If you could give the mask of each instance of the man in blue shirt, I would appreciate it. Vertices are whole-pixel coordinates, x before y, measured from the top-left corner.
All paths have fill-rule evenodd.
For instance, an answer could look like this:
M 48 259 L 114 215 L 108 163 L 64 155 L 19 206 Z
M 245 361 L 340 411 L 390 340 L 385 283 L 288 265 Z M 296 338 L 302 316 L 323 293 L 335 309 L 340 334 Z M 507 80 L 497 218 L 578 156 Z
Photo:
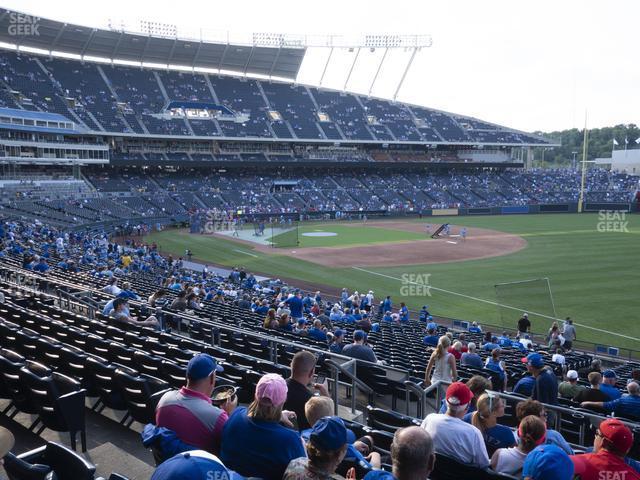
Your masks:
M 474 321 L 468 330 L 471 333 L 482 333 L 482 330 L 480 326 Z
M 45 258 L 40 258 L 39 262 L 33 267 L 33 270 L 37 272 L 44 273 L 48 271 L 49 270 L 49 266 L 48 266 Z
M 580 407 L 587 408 L 601 408 L 608 412 L 613 412 L 614 416 L 627 418 L 633 420 L 640 420 L 640 385 L 635 382 L 630 382 L 627 386 L 628 395 L 623 395 L 618 399 L 606 402 L 582 402 Z
M 295 320 L 300 319 L 298 318 L 303 318 L 303 303 L 300 292 L 298 291 L 292 297 L 288 298 L 285 302 L 289 307 L 291 313 L 291 317 Z
M 535 378 L 529 375 L 526 375 L 517 382 L 513 389 L 513 392 L 526 396 L 531 397 L 534 387 L 536 383 Z
M 401 303 L 401 307 L 399 310 L 399 317 L 401 322 L 408 322 L 409 320 L 409 311 L 407 307 L 404 302 Z
M 507 332 L 505 331 L 504 331 L 498 341 L 499 346 L 504 348 L 509 347 L 511 347 L 511 340 Z
M 310 296 L 310 295 L 308 292 L 303 299 L 303 305 L 305 312 L 309 312 L 314 302 Z
M 527 369 L 535 379 L 535 383 L 532 394 L 532 398 L 546 404 L 558 405 L 558 382 L 556 377 L 552 370 L 545 368 L 543 357 L 538 353 L 532 353 L 522 360 L 527 364 Z
M 333 353 L 340 354 L 344 347 L 343 341 L 345 335 L 345 331 L 341 329 L 337 329 L 333 334 L 333 340 L 330 346 L 329 345 L 329 350 Z
M 424 322 L 428 321 L 429 317 L 431 316 L 428 310 L 428 305 L 424 305 L 420 311 L 419 314 L 419 320 Z
M 129 282 L 123 282 L 123 287 L 121 291 L 118 295 L 119 298 L 122 298 L 134 300 L 138 300 L 140 299 L 138 295 L 132 290 L 130 285 Z
M 493 336 L 490 342 L 485 343 L 482 348 L 486 351 L 490 352 L 497 348 L 501 347 L 500 346 L 497 342 L 498 340 L 496 336 Z
M 433 347 L 437 346 L 439 338 L 436 332 L 436 328 L 431 328 L 427 330 L 427 334 L 423 339 L 423 341 L 424 345 L 429 346 L 433 346 Z
M 392 309 L 392 304 L 391 297 L 389 296 L 387 296 L 383 302 L 382 307 L 382 311 L 384 312 L 391 311 Z
M 623 396 L 619 389 L 615 386 L 617 378 L 615 371 L 611 370 L 605 370 L 602 374 L 603 380 L 600 386 L 600 390 L 608 396 L 610 400 L 615 400 Z
M 322 322 L 317 319 L 313 321 L 313 326 L 308 331 L 308 337 L 316 340 L 326 342 L 327 338 L 326 332 L 322 329 Z

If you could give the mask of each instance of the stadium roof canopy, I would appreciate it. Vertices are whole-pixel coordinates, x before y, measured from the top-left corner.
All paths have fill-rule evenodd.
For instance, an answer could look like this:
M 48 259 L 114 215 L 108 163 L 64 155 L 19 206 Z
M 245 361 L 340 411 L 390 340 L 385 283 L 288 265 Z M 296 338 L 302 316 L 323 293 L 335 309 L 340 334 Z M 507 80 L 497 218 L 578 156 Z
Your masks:
M 57 52 L 75 55 L 124 61 L 228 71 L 244 74 L 254 74 L 295 80 L 307 48 L 289 43 L 285 37 L 272 36 L 268 38 L 258 35 L 250 42 L 238 44 L 223 40 L 216 42 L 200 39 L 191 39 L 130 32 L 122 30 L 112 30 L 81 26 L 33 16 L 0 7 L 0 41 L 7 44 L 43 50 L 50 53 Z

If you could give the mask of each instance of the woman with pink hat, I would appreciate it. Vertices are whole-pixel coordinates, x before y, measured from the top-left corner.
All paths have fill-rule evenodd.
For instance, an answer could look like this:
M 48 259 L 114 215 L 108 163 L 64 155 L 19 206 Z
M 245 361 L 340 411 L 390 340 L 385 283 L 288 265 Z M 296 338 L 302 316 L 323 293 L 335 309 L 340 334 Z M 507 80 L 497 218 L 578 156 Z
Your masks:
M 239 407 L 232 414 L 225 425 L 222 436 L 221 459 L 227 467 L 246 477 L 257 477 L 267 480 L 280 480 L 288 464 L 293 459 L 307 456 L 303 444 L 297 431 L 287 427 L 292 427 L 290 419 L 296 415 L 282 409 L 287 397 L 287 384 L 281 376 L 276 374 L 265 374 L 257 384 L 253 402 L 247 407 Z

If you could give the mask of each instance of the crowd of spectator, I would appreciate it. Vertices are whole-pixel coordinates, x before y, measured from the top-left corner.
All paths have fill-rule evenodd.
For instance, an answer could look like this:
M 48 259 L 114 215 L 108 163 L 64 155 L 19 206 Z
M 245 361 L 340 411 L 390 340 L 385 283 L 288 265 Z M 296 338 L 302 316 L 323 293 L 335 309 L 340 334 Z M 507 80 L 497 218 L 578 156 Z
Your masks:
M 304 350 L 294 355 L 288 380 L 275 373 L 265 374 L 257 384 L 252 402 L 247 406 L 239 405 L 235 390 L 215 403 L 216 377 L 222 368 L 210 355 L 198 354 L 188 363 L 185 387 L 165 394 L 156 407 L 156 426 L 177 438 L 176 449 L 156 470 L 153 479 L 173 479 L 208 467 L 233 475 L 270 479 L 345 478 L 411 478 L 431 472 L 437 455 L 444 455 L 462 463 L 531 479 L 597 478 L 602 471 L 639 479 L 638 464 L 627 456 L 633 444 L 633 435 L 626 422 L 640 420 L 640 370 L 604 369 L 597 359 L 583 369 L 566 369 L 571 365 L 576 334 L 572 320 L 550 327 L 545 344 L 535 344 L 530 336 L 531 322 L 525 313 L 517 323 L 518 336 L 512 338 L 506 330 L 498 337 L 472 322 L 468 332 L 451 332 L 436 323 L 426 304 L 412 321 L 404 304 L 394 305 L 391 296 L 376 297 L 372 290 L 365 294 L 344 289 L 339 299 L 330 301 L 319 292 L 305 292 L 276 281 L 258 282 L 252 274 L 236 268 L 223 277 L 208 270 L 194 272 L 184 269 L 184 260 L 160 256 L 155 245 L 117 244 L 106 234 L 69 233 L 43 224 L 6 221 L 0 227 L 0 257 L 20 258 L 22 267 L 42 275 L 58 270 L 72 275 L 82 272 L 104 282 L 103 292 L 113 297 L 102 310 L 119 326 L 142 324 L 165 330 L 162 320 L 151 315 L 144 320 L 131 316 L 128 302 L 142 302 L 150 311 L 164 304 L 171 310 L 197 310 L 209 302 L 233 304 L 264 317 L 267 328 L 309 338 L 329 351 L 370 363 L 380 363 L 367 338 L 387 325 L 400 329 L 417 321 L 425 335 L 422 341 L 430 354 L 423 385 L 448 384 L 441 412 L 427 414 L 421 425 L 396 431 L 389 457 L 380 457 L 371 438 L 357 438 L 341 418 L 335 417 L 328 382 L 316 376 L 316 356 Z M 615 415 L 597 424 L 592 451 L 570 445 L 556 429 L 554 407 L 564 399 L 595 413 Z M 505 414 L 505 400 L 496 392 L 509 390 L 524 397 L 516 406 L 517 428 L 513 430 L 500 423 Z M 136 292 L 136 280 L 153 279 L 159 289 L 146 299 Z M 523 360 L 527 373 L 509 383 L 514 358 Z M 458 371 L 472 366 L 478 374 L 463 382 Z M 351 342 L 346 342 L 345 328 L 351 331 Z M 10 437 L 0 430 L 1 439 Z M 380 470 L 386 464 L 391 471 Z
M 577 173 L 566 170 L 536 170 L 532 171 L 510 170 L 492 173 L 395 173 L 379 174 L 362 172 L 340 173 L 309 169 L 298 175 L 287 173 L 251 174 L 247 173 L 203 174 L 197 170 L 171 173 L 162 170 L 152 173 L 128 169 L 122 170 L 114 169 L 109 172 L 89 171 L 88 178 L 98 192 L 92 194 L 89 186 L 43 190 L 23 184 L 20 196 L 5 196 L 0 207 L 5 215 L 14 218 L 39 218 L 60 226 L 80 225 L 148 218 L 164 223 L 198 213 L 205 214 L 212 210 L 241 211 L 247 214 L 274 214 L 332 212 L 355 214 L 367 211 L 383 211 L 391 214 L 406 212 L 419 213 L 432 208 L 470 208 L 569 203 L 578 201 L 580 180 Z M 631 203 L 638 186 L 638 177 L 592 169 L 587 176 L 586 201 Z M 286 180 L 287 187 L 278 184 Z

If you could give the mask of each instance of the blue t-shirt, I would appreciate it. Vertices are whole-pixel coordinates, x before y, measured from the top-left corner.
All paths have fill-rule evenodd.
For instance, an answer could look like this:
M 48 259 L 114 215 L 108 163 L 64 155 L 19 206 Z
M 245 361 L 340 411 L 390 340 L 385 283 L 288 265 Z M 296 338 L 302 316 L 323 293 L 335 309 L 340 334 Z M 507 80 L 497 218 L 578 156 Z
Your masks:
M 383 312 L 390 311 L 391 311 L 392 307 L 392 301 L 388 299 L 385 299 L 382 304 L 383 310 Z
M 296 296 L 286 299 L 285 303 L 289 306 L 291 313 L 291 317 L 295 319 L 302 318 L 303 316 L 303 304 L 302 299 Z
M 546 439 L 545 444 L 550 445 L 556 445 L 569 455 L 575 455 L 571 447 L 564 438 L 558 431 L 551 429 L 546 429 Z M 517 431 L 516 434 L 517 437 Z
M 428 346 L 437 346 L 439 338 L 437 335 L 426 335 L 423 339 L 423 343 Z
M 498 424 L 488 429 L 483 432 L 483 437 L 488 450 L 492 452 L 500 448 L 508 448 L 516 445 L 516 439 L 514 433 L 510 428 L 503 425 Z M 464 422 L 471 424 L 472 422 L 472 417 L 473 413 L 467 413 L 463 418 Z
M 481 347 L 486 351 L 488 351 L 490 352 L 495 349 L 500 347 L 499 346 L 497 343 L 489 342 L 483 345 L 485 346 Z
M 621 397 L 622 397 L 622 392 L 615 387 L 611 385 L 602 383 L 599 389 L 609 397 L 609 400 L 615 400 Z
M 612 412 L 617 416 L 633 419 L 640 419 L 640 396 L 623 395 L 619 399 L 606 402 L 602 405 L 605 411 Z
M 494 372 L 498 374 L 501 379 L 505 379 L 505 373 L 500 363 L 500 361 L 496 361 L 492 358 L 490 358 L 485 367 L 486 369 Z
M 517 382 L 513 389 L 514 393 L 522 394 L 522 395 L 530 397 L 532 394 L 534 387 L 536 383 L 534 378 L 531 376 L 525 376 Z
M 556 376 L 551 370 L 545 369 L 540 373 L 536 379 L 532 394 L 532 398 L 543 403 L 555 405 L 558 403 L 558 382 Z
M 460 364 L 463 366 L 469 366 L 479 368 L 483 368 L 483 364 L 482 359 L 478 354 L 466 352 L 461 355 Z
M 306 453 L 301 439 L 298 433 L 277 423 L 251 419 L 247 415 L 247 407 L 238 407 L 230 416 L 223 428 L 222 443 L 220 458 L 227 467 L 247 477 L 258 477 L 267 480 L 280 480 L 290 461 L 300 457 L 306 457 Z
M 392 473 L 382 470 L 373 470 L 369 472 L 368 472 L 363 479 L 364 480 L 396 480 Z
M 319 341 L 327 341 L 327 336 L 326 334 L 323 330 L 313 327 L 308 330 L 308 337 Z
M 573 455 L 574 453 L 572 449 L 568 443 L 564 438 L 561 433 L 555 430 L 551 429 L 547 429 L 546 434 L 546 444 L 555 444 L 563 450 L 569 455 Z

